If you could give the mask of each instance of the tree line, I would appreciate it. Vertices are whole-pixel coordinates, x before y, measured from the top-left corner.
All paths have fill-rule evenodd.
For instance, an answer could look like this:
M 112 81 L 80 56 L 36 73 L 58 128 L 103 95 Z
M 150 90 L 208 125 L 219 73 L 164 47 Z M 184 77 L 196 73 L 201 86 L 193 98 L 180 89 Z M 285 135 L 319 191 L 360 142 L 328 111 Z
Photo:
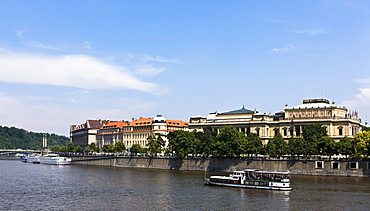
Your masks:
M 131 154 L 144 153 L 148 153 L 152 155 L 164 154 L 171 154 L 181 159 L 183 159 L 188 156 L 216 157 L 220 158 L 225 157 L 234 157 L 236 156 L 251 157 L 259 155 L 267 155 L 277 157 L 288 155 L 298 157 L 302 156 L 319 155 L 331 156 L 335 155 L 356 156 L 354 157 L 363 156 L 368 157 L 370 152 L 370 129 L 367 127 L 363 127 L 363 132 L 356 134 L 355 138 L 343 137 L 339 142 L 335 142 L 332 138 L 327 135 L 326 128 L 321 124 L 311 124 L 303 127 L 302 133 L 302 137 L 298 138 L 292 137 L 286 142 L 280 134 L 276 136 L 264 146 L 259 136 L 255 133 L 251 133 L 246 136 L 244 133 L 240 132 L 233 126 L 226 126 L 220 129 L 218 134 L 210 128 L 205 128 L 203 132 L 191 131 L 193 132 L 179 130 L 171 132 L 166 136 L 169 142 L 167 148 L 165 148 L 165 142 L 162 135 L 158 134 L 149 136 L 147 147 L 142 147 L 138 144 L 134 144 L 130 149 Z M 127 149 L 122 142 L 118 142 L 114 145 L 105 145 L 102 152 L 122 152 Z M 85 152 L 99 151 L 94 143 L 86 148 Z
M 42 141 L 43 137 L 46 137 L 49 146 L 56 145 L 65 145 L 69 142 L 69 138 L 64 136 L 54 134 L 44 133 L 38 133 L 27 131 L 26 130 L 13 127 L 0 126 L 0 149 L 25 149 L 38 150 L 42 149 Z

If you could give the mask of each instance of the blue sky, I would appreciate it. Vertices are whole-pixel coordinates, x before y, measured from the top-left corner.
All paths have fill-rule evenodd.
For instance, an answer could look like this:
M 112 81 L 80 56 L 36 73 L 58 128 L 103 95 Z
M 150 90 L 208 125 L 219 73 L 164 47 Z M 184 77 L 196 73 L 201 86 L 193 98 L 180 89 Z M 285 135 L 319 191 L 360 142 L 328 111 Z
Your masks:
M 132 118 L 149 117 L 161 114 L 168 119 L 188 121 L 190 116 L 207 114 L 214 111 L 224 112 L 244 107 L 267 113 L 272 113 L 283 110 L 285 104 L 292 106 L 300 104 L 305 98 L 326 98 L 352 110 L 357 110 L 364 123 L 370 113 L 370 1 L 331 0 L 313 1 L 246 1 L 236 0 L 214 1 L 147 1 L 136 0 L 102 1 L 25 1 L 0 1 L 0 125 L 20 127 L 27 130 L 69 135 L 69 125 L 83 123 L 86 119 L 107 118 L 114 120 L 128 120 Z

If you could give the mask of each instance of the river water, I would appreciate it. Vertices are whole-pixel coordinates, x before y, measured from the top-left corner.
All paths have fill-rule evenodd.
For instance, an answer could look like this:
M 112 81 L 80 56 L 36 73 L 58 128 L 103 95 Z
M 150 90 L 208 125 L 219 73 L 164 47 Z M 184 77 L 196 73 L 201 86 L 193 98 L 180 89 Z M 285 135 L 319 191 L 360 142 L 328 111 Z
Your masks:
M 206 175 L 223 175 L 227 173 L 210 172 L 145 169 L 75 165 L 67 166 L 54 166 L 38 164 L 23 163 L 17 160 L 0 160 L 0 210 L 370 210 L 370 178 L 318 176 L 302 176 L 292 175 L 292 191 L 278 191 L 232 188 L 211 186 L 204 186 L 201 179 Z

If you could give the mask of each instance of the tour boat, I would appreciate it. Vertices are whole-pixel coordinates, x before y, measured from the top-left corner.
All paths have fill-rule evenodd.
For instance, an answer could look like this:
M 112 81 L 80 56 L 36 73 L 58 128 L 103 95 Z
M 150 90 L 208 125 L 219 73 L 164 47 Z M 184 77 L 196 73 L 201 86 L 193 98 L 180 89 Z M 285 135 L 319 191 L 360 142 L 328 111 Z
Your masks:
M 27 157 L 26 162 L 31 163 L 39 164 L 40 162 L 40 155 L 30 155 L 28 156 Z M 24 161 L 22 158 L 20 159 L 23 161 Z
M 60 157 L 59 154 L 47 154 L 41 157 L 40 158 L 40 163 L 42 164 L 59 165 L 70 165 L 71 163 L 71 158 L 64 157 Z
M 258 189 L 279 190 L 288 191 L 292 189 L 290 185 L 290 172 L 276 172 L 262 171 L 256 170 L 249 169 L 241 171 L 235 171 L 229 176 L 210 176 L 210 178 L 204 178 L 204 184 L 207 185 L 225 186 L 229 187 L 252 188 Z

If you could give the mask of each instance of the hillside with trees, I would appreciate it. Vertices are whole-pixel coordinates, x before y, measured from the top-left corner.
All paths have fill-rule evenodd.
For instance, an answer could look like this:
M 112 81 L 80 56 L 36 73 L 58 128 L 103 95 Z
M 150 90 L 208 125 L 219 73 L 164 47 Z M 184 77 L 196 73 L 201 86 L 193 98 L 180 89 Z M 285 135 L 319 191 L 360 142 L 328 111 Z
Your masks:
M 25 149 L 38 150 L 42 149 L 42 140 L 44 135 L 46 137 L 48 146 L 59 145 L 66 146 L 70 139 L 68 137 L 54 134 L 44 133 L 38 133 L 27 131 L 23 129 L 20 129 L 13 127 L 0 126 L 0 149 Z

